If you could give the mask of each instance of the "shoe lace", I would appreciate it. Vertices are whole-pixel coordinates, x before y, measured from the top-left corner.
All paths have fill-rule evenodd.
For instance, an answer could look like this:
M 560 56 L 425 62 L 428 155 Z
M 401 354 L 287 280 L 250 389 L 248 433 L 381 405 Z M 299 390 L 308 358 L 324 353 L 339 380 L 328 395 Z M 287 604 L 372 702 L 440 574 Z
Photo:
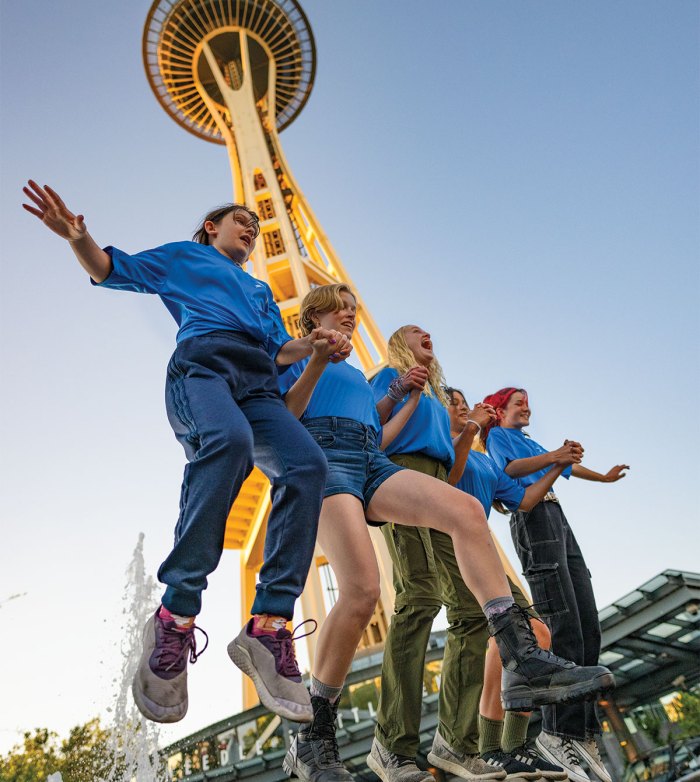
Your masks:
M 275 645 L 275 655 L 277 662 L 277 670 L 284 676 L 289 677 L 301 675 L 297 664 L 293 642 L 309 635 L 316 631 L 318 625 L 315 619 L 309 619 L 302 622 L 294 628 L 292 632 L 285 629 L 278 630 L 275 636 L 269 636 Z M 297 630 L 307 623 L 313 623 L 314 627 L 308 632 L 296 635 Z
M 562 737 L 562 748 L 566 763 L 570 765 L 580 766 L 580 761 L 574 746 L 573 741 L 570 737 Z
M 539 644 L 530 623 L 530 619 L 533 618 L 528 612 L 528 608 L 535 608 L 539 603 L 534 603 L 524 608 L 515 603 L 514 607 L 520 615 L 518 620 L 523 630 L 528 643 L 527 649 L 527 653 L 531 653 L 537 650 L 548 659 L 563 665 L 569 662 L 565 659 L 555 654 L 550 650 L 542 648 Z M 537 620 L 544 623 L 538 616 Z
M 321 762 L 325 764 L 341 764 L 338 745 L 336 740 L 335 729 L 336 708 L 331 704 L 326 702 L 317 707 L 313 720 L 308 732 L 309 738 L 317 742 Z
M 200 655 L 208 648 L 208 634 L 201 628 L 194 625 L 185 632 L 171 627 L 163 627 L 162 641 L 158 648 L 157 658 L 159 667 L 167 671 L 176 666 L 188 654 L 190 663 L 195 663 Z M 196 629 L 205 636 L 205 645 L 201 650 L 197 651 L 194 633 Z

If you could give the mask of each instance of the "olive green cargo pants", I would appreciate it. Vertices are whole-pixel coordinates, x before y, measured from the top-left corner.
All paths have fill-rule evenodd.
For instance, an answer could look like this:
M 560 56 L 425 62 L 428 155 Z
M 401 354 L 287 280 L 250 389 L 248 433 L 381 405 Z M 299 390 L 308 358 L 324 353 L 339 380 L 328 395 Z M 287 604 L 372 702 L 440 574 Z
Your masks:
M 389 523 L 381 527 L 393 562 L 393 578 L 396 595 L 395 612 L 392 617 L 385 645 L 382 670 L 381 695 L 377 715 L 376 738 L 393 753 L 414 757 L 418 750 L 426 652 L 433 621 L 443 605 L 447 607 L 448 626 L 442 666 L 439 699 L 439 730 L 443 738 L 457 751 L 471 754 L 478 752 L 478 714 L 484 674 L 484 661 L 488 638 L 486 619 L 477 601 L 465 585 L 460 574 L 451 539 L 448 535 L 426 528 L 414 528 Z M 405 454 L 391 457 L 396 464 L 446 480 L 445 466 L 435 460 L 419 454 Z

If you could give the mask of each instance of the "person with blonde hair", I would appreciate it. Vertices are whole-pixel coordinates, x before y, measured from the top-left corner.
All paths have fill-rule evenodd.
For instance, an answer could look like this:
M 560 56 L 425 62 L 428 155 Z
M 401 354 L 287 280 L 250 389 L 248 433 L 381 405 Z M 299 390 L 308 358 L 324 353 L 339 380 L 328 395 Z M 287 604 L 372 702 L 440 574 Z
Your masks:
M 346 362 L 334 364 L 311 357 L 289 367 L 280 376 L 280 388 L 288 407 L 301 421 L 327 457 L 328 472 L 319 526 L 319 542 L 338 580 L 339 596 L 320 630 L 311 682 L 312 723 L 298 732 L 284 760 L 285 771 L 309 782 L 349 782 L 353 778 L 342 766 L 335 737 L 334 717 L 342 687 L 361 635 L 372 615 L 379 595 L 379 573 L 367 523 L 382 523 L 389 519 L 410 527 L 434 526 L 452 540 L 459 570 L 475 594 L 509 670 L 504 685 L 505 698 L 527 698 L 531 702 L 570 697 L 576 689 L 597 691 L 610 674 L 605 668 L 581 669 L 538 648 L 527 622 L 515 605 L 501 564 L 487 527 L 484 511 L 476 500 L 441 481 L 406 470 L 392 462 L 381 449 L 401 437 L 401 427 L 416 414 L 429 373 L 427 366 L 413 366 L 390 382 L 378 402 L 363 373 Z M 355 330 L 357 311 L 356 297 L 347 286 L 340 284 L 315 288 L 302 300 L 300 323 L 303 334 L 317 328 L 330 329 L 351 338 Z M 379 416 L 388 419 L 398 401 L 409 398 L 383 427 Z

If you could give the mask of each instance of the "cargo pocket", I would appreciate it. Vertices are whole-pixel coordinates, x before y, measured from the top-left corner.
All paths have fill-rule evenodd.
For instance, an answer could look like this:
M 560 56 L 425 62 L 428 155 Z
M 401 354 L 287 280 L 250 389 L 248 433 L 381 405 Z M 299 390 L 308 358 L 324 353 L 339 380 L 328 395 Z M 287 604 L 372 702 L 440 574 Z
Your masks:
M 531 590 L 534 608 L 542 618 L 546 618 L 564 614 L 569 611 L 561 582 L 558 563 L 549 564 L 533 565 L 525 571 L 525 575 Z

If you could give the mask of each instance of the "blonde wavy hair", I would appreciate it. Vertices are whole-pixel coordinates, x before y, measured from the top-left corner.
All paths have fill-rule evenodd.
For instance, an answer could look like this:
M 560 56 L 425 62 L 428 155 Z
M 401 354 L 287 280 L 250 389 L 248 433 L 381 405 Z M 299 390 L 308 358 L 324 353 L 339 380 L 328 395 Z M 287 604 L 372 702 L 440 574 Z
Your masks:
M 406 342 L 405 330 L 409 326 L 402 326 L 391 335 L 388 342 L 388 365 L 398 371 L 402 375 L 416 365 L 416 358 Z M 450 405 L 450 400 L 444 389 L 446 382 L 442 368 L 435 357 L 428 368 L 428 382 L 422 392 L 428 396 L 434 396 L 446 407 Z
M 303 299 L 300 307 L 299 320 L 300 328 L 303 335 L 307 335 L 316 327 L 313 321 L 313 316 L 330 312 L 336 312 L 345 306 L 340 293 L 349 293 L 357 302 L 357 297 L 348 285 L 341 283 L 321 286 L 311 290 Z

